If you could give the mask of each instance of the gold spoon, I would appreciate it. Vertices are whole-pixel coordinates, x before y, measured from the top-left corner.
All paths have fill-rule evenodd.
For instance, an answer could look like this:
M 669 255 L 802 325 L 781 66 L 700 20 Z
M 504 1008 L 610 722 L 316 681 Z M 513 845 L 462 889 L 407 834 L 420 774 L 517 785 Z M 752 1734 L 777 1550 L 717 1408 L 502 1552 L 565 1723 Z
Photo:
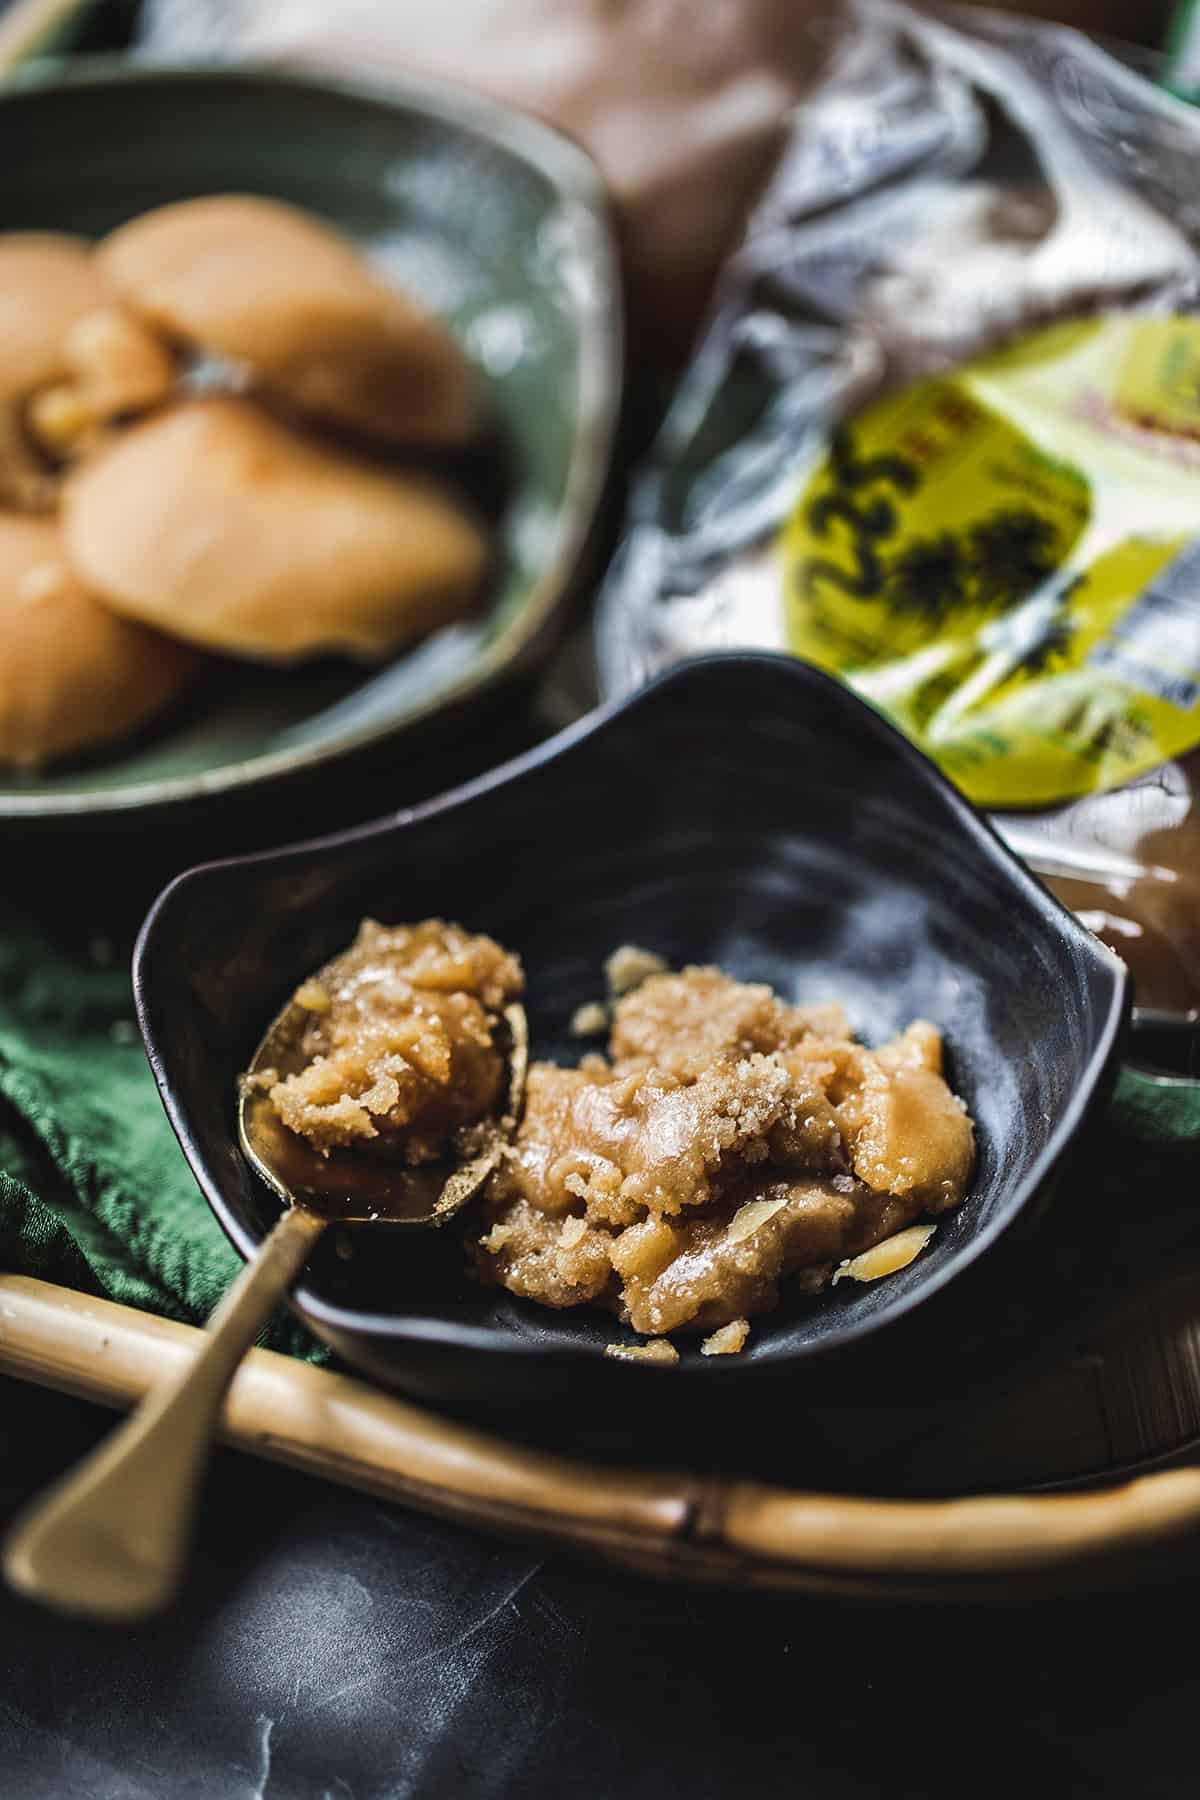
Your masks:
M 496 1165 L 522 1111 L 528 1055 L 526 1016 L 519 1004 L 506 1007 L 508 1082 L 504 1111 L 463 1133 L 451 1172 L 437 1165 L 411 1170 L 346 1152 L 323 1157 L 281 1124 L 255 1074 L 271 1068 L 284 1075 L 304 1065 L 301 1037 L 310 1015 L 291 1001 L 271 1024 L 239 1086 L 238 1130 L 241 1147 L 254 1169 L 285 1204 L 281 1217 L 210 1317 L 203 1348 L 176 1378 L 164 1383 L 86 1460 L 18 1518 L 6 1541 L 3 1566 L 8 1582 L 25 1594 L 61 1611 L 101 1621 L 130 1622 L 150 1616 L 170 1602 L 182 1576 L 199 1482 L 227 1389 L 243 1356 L 303 1268 L 323 1231 L 331 1222 L 436 1227 L 451 1219 L 477 1193 Z

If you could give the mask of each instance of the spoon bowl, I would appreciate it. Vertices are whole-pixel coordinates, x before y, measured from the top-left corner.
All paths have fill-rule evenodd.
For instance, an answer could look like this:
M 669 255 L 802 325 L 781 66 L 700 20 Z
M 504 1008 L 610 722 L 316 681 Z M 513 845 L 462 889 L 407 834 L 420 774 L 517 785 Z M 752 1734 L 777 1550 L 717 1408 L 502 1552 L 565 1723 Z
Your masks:
M 505 1051 L 509 1077 L 504 1110 L 461 1141 L 451 1162 L 408 1167 L 386 1159 L 348 1151 L 319 1152 L 282 1123 L 259 1076 L 266 1069 L 281 1077 L 297 1072 L 308 1061 L 301 1042 L 311 1015 L 292 1000 L 274 1018 L 238 1085 L 238 1141 L 254 1173 L 288 1206 L 300 1205 L 322 1218 L 346 1224 L 382 1224 L 437 1228 L 447 1223 L 477 1194 L 500 1160 L 504 1145 L 511 1137 L 522 1109 L 528 1062 L 528 1027 L 524 1008 L 515 1002 L 504 1009 Z

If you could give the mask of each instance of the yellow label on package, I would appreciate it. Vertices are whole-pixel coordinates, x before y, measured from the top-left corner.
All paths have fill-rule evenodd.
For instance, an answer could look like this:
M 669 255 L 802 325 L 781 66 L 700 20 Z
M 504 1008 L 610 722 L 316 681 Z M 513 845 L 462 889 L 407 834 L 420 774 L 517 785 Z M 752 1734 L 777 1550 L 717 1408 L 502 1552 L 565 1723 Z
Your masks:
M 1114 314 L 1052 327 L 879 403 L 838 430 L 782 532 L 788 643 L 794 652 L 841 676 L 921 745 L 973 800 L 990 808 L 1046 804 L 1121 784 L 1200 742 L 1200 317 Z

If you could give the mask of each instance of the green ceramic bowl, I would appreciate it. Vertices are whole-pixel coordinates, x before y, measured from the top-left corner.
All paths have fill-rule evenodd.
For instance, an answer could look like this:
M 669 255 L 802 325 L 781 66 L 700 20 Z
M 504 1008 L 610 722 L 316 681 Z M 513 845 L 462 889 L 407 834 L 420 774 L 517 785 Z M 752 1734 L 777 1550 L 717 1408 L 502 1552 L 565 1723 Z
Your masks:
M 538 656 L 581 569 L 609 469 L 622 369 L 617 262 L 598 177 L 588 159 L 560 136 L 526 117 L 439 84 L 413 83 L 385 92 L 258 71 L 145 67 L 100 58 L 55 71 L 51 80 L 27 76 L 0 93 L 0 229 L 58 229 L 97 236 L 147 208 L 205 193 L 236 191 L 276 195 L 334 222 L 446 320 L 489 384 L 497 426 L 495 441 L 458 471 L 496 518 L 501 552 L 486 606 L 476 619 L 440 632 L 382 669 L 367 671 L 336 660 L 283 671 L 219 664 L 175 712 L 139 739 L 98 757 L 29 777 L 0 769 L 0 821 L 116 817 L 146 807 L 167 811 L 346 761 L 475 696 Z

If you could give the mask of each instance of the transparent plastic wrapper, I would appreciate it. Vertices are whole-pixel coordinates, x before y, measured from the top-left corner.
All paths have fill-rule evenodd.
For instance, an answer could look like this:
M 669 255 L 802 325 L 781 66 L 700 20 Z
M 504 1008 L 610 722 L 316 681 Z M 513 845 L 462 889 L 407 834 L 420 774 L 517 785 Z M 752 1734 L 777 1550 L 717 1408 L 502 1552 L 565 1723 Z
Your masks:
M 918 13 L 883 0 L 864 0 L 828 78 L 798 116 L 781 163 L 722 279 L 713 316 L 634 492 L 622 545 L 602 596 L 596 636 L 603 689 L 622 693 L 683 656 L 737 646 L 792 650 L 843 678 L 925 748 L 1083 919 L 1130 963 L 1145 1014 L 1200 1019 L 1200 166 L 1200 116 L 1073 31 L 989 13 Z

